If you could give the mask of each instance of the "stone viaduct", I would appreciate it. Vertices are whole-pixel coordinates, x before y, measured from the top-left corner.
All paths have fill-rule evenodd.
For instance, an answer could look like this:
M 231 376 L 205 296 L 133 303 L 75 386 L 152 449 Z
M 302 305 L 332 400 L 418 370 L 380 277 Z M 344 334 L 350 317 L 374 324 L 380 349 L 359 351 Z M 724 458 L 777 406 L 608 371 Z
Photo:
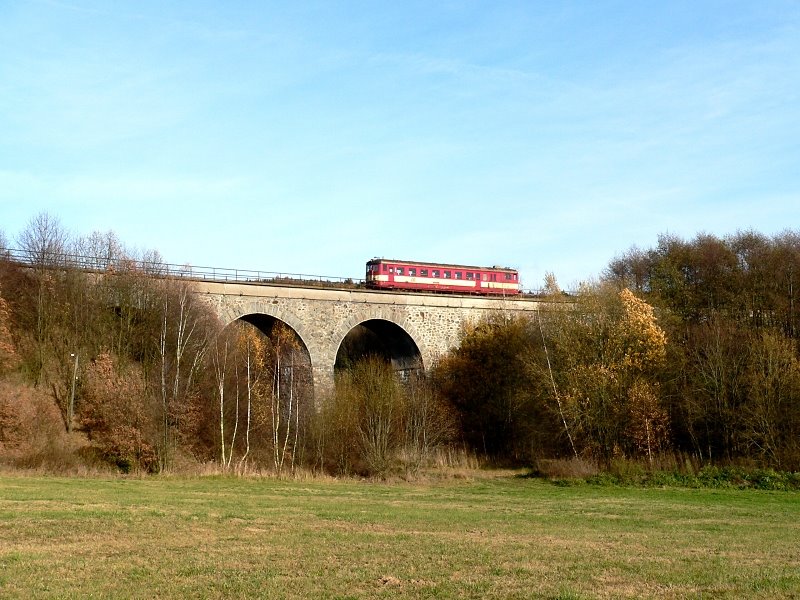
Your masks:
M 534 312 L 543 307 L 542 301 L 520 297 L 494 298 L 418 293 L 413 294 L 359 289 L 343 289 L 247 283 L 228 283 L 199 281 L 194 284 L 199 296 L 212 305 L 226 325 L 240 319 L 250 322 L 266 332 L 277 321 L 283 322 L 296 333 L 307 351 L 313 374 L 315 390 L 329 389 L 333 386 L 334 369 L 346 339 L 356 330 L 378 341 L 397 369 L 426 368 L 439 356 L 458 344 L 463 324 L 479 319 L 493 311 Z

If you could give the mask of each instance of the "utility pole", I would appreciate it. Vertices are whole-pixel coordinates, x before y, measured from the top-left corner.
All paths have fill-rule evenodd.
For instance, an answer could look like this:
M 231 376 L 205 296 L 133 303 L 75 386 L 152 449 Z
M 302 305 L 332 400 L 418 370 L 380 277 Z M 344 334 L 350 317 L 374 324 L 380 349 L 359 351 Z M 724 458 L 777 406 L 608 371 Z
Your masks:
M 72 379 L 71 394 L 67 414 L 67 432 L 72 433 L 72 426 L 74 410 L 74 403 L 78 364 L 78 352 L 69 355 L 74 358 L 73 376 Z

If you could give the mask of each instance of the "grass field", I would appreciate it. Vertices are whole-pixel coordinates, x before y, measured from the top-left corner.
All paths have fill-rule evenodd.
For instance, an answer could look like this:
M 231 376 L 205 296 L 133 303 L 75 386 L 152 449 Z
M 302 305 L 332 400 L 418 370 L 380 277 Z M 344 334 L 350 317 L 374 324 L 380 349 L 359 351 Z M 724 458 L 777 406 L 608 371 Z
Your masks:
M 158 597 L 231 598 L 606 598 L 629 597 L 678 598 L 800 598 L 800 493 L 749 490 L 655 489 L 582 486 L 560 487 L 541 481 L 509 477 L 393 485 L 348 481 L 292 481 L 221 478 L 75 479 L 2 475 L 0 479 L 0 598 L 154 598 Z

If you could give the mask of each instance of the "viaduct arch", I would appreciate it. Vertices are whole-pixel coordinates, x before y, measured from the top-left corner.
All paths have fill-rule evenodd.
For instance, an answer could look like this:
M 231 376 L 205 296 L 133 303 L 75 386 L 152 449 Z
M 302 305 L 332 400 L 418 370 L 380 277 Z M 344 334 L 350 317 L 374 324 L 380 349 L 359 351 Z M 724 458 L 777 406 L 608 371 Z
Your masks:
M 458 296 L 418 293 L 414 294 L 356 289 L 352 290 L 250 283 L 227 283 L 202 281 L 195 283 L 196 294 L 213 307 L 219 317 L 226 325 L 240 319 L 259 325 L 279 321 L 293 329 L 305 347 L 311 363 L 315 393 L 332 388 L 337 356 L 351 333 L 359 329 L 374 341 L 381 344 L 397 369 L 428 367 L 441 355 L 458 344 L 463 324 L 476 321 L 491 312 L 530 313 L 543 307 L 542 301 L 520 297 L 496 298 Z

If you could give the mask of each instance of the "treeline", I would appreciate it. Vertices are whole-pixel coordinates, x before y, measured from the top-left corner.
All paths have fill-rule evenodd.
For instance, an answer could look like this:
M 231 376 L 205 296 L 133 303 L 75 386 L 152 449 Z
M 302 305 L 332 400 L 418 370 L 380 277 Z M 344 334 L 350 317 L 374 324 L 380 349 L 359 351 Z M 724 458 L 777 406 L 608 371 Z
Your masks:
M 725 238 L 702 234 L 687 242 L 674 236 L 661 235 L 655 248 L 645 251 L 635 248 L 610 263 L 605 278 L 618 287 L 629 287 L 656 307 L 670 343 L 668 359 L 663 379 L 663 397 L 671 415 L 673 444 L 711 460 L 748 458 L 783 469 L 800 469 L 800 374 L 798 370 L 798 340 L 800 325 L 798 278 L 800 274 L 800 232 L 789 231 L 770 237 L 748 230 Z
M 110 465 L 125 471 L 160 472 L 206 464 L 225 471 L 267 470 L 282 473 L 304 469 L 335 474 L 384 475 L 411 471 L 458 454 L 484 457 L 496 463 L 535 465 L 554 458 L 607 467 L 625 458 L 652 466 L 673 463 L 750 465 L 788 470 L 800 470 L 800 377 L 796 273 L 800 273 L 800 235 L 789 232 L 770 238 L 749 231 L 722 239 L 703 234 L 690 241 L 663 235 L 652 250 L 632 249 L 611 262 L 599 282 L 584 286 L 571 302 L 544 303 L 534 319 L 500 311 L 465 329 L 460 344 L 426 374 L 400 380 L 381 356 L 352 361 L 337 377 L 335 392 L 314 398 L 308 355 L 293 330 L 278 322 L 222 324 L 187 282 L 165 277 L 162 258 L 155 252 L 131 252 L 110 232 L 72 238 L 52 216 L 38 215 L 13 242 L 31 260 L 23 264 L 9 255 L 0 256 L 0 462 L 26 467 L 71 468 L 80 465 Z M 63 254 L 93 257 L 92 271 L 63 269 Z M 550 274 L 545 289 L 554 298 L 565 298 Z M 10 246 L 0 232 L 0 247 Z
M 309 359 L 294 331 L 280 323 L 260 323 L 261 329 L 241 320 L 225 328 L 205 303 L 191 291 L 191 283 L 168 277 L 158 252 L 129 252 L 110 231 L 73 239 L 53 217 L 43 213 L 33 218 L 14 244 L 28 259 L 20 262 L 9 254 L 0 257 L 0 461 L 21 466 L 70 468 L 78 464 L 111 465 L 126 471 L 161 472 L 209 463 L 227 471 L 269 470 L 280 473 L 302 468 L 328 472 L 384 475 L 392 471 L 416 469 L 454 435 L 453 416 L 434 396 L 424 377 L 401 383 L 386 362 L 378 359 L 361 361 L 340 377 L 334 394 L 314 400 Z M 64 269 L 64 254 L 80 256 L 90 270 Z M 0 248 L 9 245 L 0 235 Z
M 608 466 L 615 458 L 639 458 L 652 463 L 667 455 L 720 464 L 742 463 L 787 470 L 800 470 L 800 365 L 798 361 L 798 276 L 800 272 L 800 236 L 792 231 L 770 238 L 751 231 L 724 238 L 701 234 L 689 242 L 673 236 L 661 236 L 655 249 L 633 249 L 612 261 L 599 283 L 584 286 L 571 304 L 562 304 L 532 320 L 499 315 L 468 332 L 458 349 L 445 358 L 437 372 L 440 389 L 462 414 L 465 435 L 475 449 L 522 461 L 537 457 L 568 456 L 590 458 Z M 554 278 L 549 278 L 550 293 L 558 294 Z

